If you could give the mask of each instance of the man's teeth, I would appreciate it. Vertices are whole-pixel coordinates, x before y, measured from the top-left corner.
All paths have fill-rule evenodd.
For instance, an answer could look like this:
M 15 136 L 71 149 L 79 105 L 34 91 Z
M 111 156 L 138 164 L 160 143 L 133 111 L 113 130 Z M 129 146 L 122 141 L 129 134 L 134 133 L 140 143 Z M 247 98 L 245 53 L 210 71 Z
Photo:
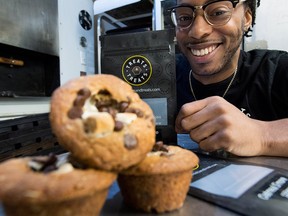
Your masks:
M 210 53 L 217 48 L 215 47 L 217 46 L 210 46 L 210 47 L 203 49 L 191 49 L 192 54 L 196 56 L 202 56 L 206 55 Z

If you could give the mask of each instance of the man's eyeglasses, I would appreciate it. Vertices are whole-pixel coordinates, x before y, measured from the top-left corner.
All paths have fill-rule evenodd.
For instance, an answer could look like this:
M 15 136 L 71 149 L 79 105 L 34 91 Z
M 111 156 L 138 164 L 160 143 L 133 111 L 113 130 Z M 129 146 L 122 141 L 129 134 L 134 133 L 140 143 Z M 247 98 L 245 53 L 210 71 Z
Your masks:
M 192 25 L 196 15 L 196 10 L 198 10 L 202 9 L 204 13 L 204 17 L 208 24 L 212 25 L 213 26 L 220 26 L 224 25 L 231 19 L 232 13 L 234 9 L 238 3 L 246 1 L 247 0 L 219 0 L 215 1 L 209 2 L 201 6 L 182 5 L 178 5 L 174 7 L 170 8 L 171 16 L 171 18 L 175 26 L 181 29 L 186 29 L 190 27 Z

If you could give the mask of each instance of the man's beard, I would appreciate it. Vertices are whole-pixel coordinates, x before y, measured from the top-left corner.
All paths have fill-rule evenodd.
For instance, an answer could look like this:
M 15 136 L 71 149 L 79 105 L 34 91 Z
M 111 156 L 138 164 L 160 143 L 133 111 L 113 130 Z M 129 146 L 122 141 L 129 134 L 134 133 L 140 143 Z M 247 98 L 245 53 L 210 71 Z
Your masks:
M 215 68 L 210 71 L 202 72 L 204 71 L 198 72 L 193 70 L 193 62 L 190 62 L 190 65 L 191 63 L 193 73 L 199 76 L 205 77 L 212 76 L 213 76 L 224 71 L 229 70 L 229 69 L 231 66 L 233 57 L 234 57 L 238 50 L 241 45 L 243 39 L 243 35 L 241 31 L 240 30 L 236 33 L 238 34 L 234 36 L 233 39 L 230 44 L 234 46 L 230 46 L 224 54 L 223 58 L 219 65 Z
M 220 65 L 217 71 L 220 72 L 222 70 L 228 69 L 231 65 L 231 61 L 240 47 L 243 39 L 242 31 L 241 33 L 239 30 L 238 35 L 242 35 L 239 37 L 236 36 L 234 39 L 235 40 L 230 43 L 236 45 L 232 47 L 233 48 L 227 50 L 227 51 L 224 55 L 222 63 L 222 65 Z

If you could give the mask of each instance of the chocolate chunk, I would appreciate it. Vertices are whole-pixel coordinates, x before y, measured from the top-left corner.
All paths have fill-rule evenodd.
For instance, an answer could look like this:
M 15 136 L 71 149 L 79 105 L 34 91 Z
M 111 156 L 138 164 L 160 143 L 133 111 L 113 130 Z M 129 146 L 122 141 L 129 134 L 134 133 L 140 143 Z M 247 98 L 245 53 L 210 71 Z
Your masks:
M 132 108 L 127 108 L 125 111 L 125 112 L 132 113 L 136 114 L 138 118 L 139 116 L 140 118 L 144 116 L 144 114 L 140 109 Z
M 49 165 L 53 164 L 57 161 L 57 157 L 53 154 L 49 154 L 49 156 L 45 157 L 38 157 L 32 158 L 32 161 L 40 163 L 45 165 Z
M 42 170 L 43 173 L 47 173 L 57 170 L 57 168 L 56 164 L 52 164 L 50 165 L 44 166 L 44 168 Z
M 33 161 L 37 163 L 42 164 L 42 168 L 38 171 L 45 173 L 51 172 L 52 171 L 57 170 L 57 165 L 56 167 L 57 160 L 57 156 L 56 158 L 55 154 L 51 153 L 52 154 L 48 154 L 50 155 L 46 157 L 38 157 L 32 158 L 32 162 Z
M 73 107 L 69 110 L 68 115 L 68 117 L 72 119 L 81 118 L 82 114 L 83 114 L 82 107 L 84 106 L 86 99 L 90 97 L 91 93 L 91 91 L 87 88 L 82 88 L 77 92 L 77 96 L 73 102 Z
M 111 93 L 106 89 L 101 89 L 103 90 L 99 90 L 98 94 L 100 95 L 111 96 Z
M 96 106 L 99 110 L 103 108 L 112 106 L 113 102 L 112 104 L 112 100 L 97 99 L 96 100 Z
M 126 112 L 124 111 L 128 108 L 129 104 L 128 102 L 123 102 L 125 101 L 119 103 L 119 111 L 122 112 Z
M 76 93 L 80 96 L 83 96 L 86 100 L 89 96 L 90 98 L 91 92 L 88 88 L 87 88 L 83 88 L 81 89 Z
M 96 102 L 95 104 L 98 109 L 99 110 L 103 108 L 104 107 L 110 107 L 115 105 L 116 103 L 117 105 L 117 101 L 113 99 L 109 91 L 108 91 L 104 89 L 102 90 L 100 90 L 95 96 L 95 102 Z
M 163 156 L 168 157 L 173 155 L 171 154 L 170 154 L 167 152 L 161 152 L 160 155 L 160 157 L 165 157 Z
M 169 152 L 167 145 L 164 144 L 163 141 L 157 141 L 154 145 L 152 149 L 152 152 L 162 151 L 165 152 Z
M 109 111 L 108 107 L 101 107 L 97 108 L 99 112 L 109 112 Z
M 114 119 L 116 116 L 116 115 L 118 112 L 115 108 L 109 107 L 108 108 L 108 112 Z
M 81 117 L 83 113 L 82 109 L 79 107 L 72 107 L 68 112 L 68 117 L 71 119 L 81 118 Z
M 123 129 L 124 125 L 123 123 L 119 121 L 115 121 L 115 124 L 114 131 L 121 131 Z
M 88 117 L 88 118 L 84 120 L 84 131 L 87 133 L 93 133 L 96 129 L 97 126 L 96 121 L 94 118 L 90 117 Z
M 128 149 L 130 150 L 136 148 L 138 144 L 138 140 L 137 139 L 135 136 L 136 135 L 130 134 L 125 134 L 124 137 L 124 146 Z
M 78 95 L 74 101 L 73 104 L 73 106 L 82 108 L 84 106 L 86 99 L 84 96 L 80 95 Z

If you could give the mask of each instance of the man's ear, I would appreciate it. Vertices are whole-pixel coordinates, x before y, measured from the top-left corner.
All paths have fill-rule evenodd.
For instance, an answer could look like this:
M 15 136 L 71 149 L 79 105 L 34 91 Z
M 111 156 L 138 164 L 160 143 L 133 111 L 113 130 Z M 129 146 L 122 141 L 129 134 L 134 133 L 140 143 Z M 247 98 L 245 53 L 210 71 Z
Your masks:
M 247 7 L 245 10 L 244 19 L 244 32 L 247 32 L 249 28 L 250 26 L 251 28 L 252 22 L 252 13 L 251 9 Z

